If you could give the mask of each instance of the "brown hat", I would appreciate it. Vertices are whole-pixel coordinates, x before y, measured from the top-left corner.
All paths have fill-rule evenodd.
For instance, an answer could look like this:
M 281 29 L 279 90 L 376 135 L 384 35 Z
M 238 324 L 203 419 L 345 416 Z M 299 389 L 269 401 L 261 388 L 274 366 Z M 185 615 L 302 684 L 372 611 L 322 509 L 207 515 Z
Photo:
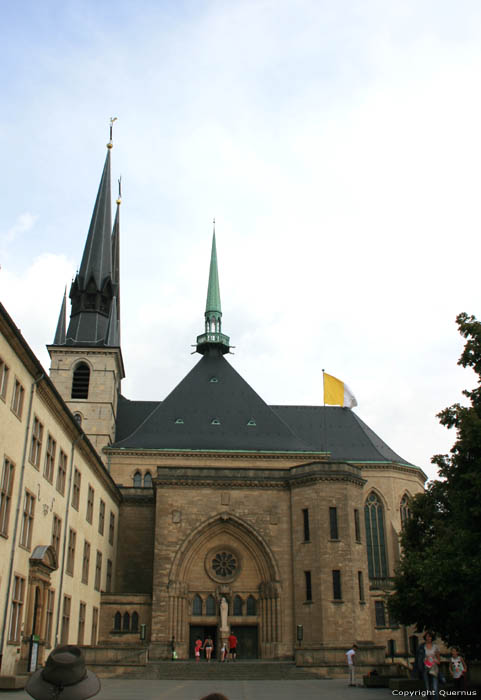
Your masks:
M 31 696 L 37 700 L 85 700 L 97 694 L 100 689 L 100 682 L 96 675 L 86 669 L 85 660 L 79 647 L 71 645 L 66 645 L 55 648 L 48 657 L 44 668 L 35 672 L 28 681 L 25 689 Z

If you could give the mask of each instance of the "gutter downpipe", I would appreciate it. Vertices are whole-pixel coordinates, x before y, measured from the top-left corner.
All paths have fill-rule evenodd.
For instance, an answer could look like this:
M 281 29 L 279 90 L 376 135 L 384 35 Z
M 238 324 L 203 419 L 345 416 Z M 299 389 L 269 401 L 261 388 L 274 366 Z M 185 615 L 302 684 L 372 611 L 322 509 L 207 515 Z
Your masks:
M 58 592 L 57 614 L 55 632 L 55 647 L 58 647 L 58 638 L 60 618 L 63 587 L 65 557 L 67 537 L 69 512 L 70 508 L 71 494 L 74 467 L 73 467 L 75 447 L 76 447 L 77 443 L 85 437 L 85 433 L 82 432 L 72 443 L 71 457 L 70 462 L 70 468 L 69 481 L 66 499 L 65 510 L 65 521 L 62 554 Z
M 40 381 L 46 376 L 43 372 L 38 378 L 32 382 L 31 387 L 26 427 L 21 469 L 18 490 L 17 502 L 15 516 L 14 528 L 12 537 L 8 576 L 1 635 L 0 644 L 0 668 L 3 660 L 3 656 L 5 640 L 5 636 L 11 587 L 16 547 L 16 542 L 22 497 L 21 499 L 23 489 L 27 450 L 33 401 L 35 390 Z

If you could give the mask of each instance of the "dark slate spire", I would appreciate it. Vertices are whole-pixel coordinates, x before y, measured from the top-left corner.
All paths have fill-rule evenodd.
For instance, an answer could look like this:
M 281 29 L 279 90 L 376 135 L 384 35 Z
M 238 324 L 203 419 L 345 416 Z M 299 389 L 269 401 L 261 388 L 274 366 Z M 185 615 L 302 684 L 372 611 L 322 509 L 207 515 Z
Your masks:
M 117 207 L 111 239 L 112 261 L 112 276 L 113 290 L 117 300 L 116 306 L 117 308 L 117 316 L 119 331 L 119 341 L 120 339 L 120 216 L 121 194 L 121 181 L 120 177 L 118 181 L 119 189 L 118 197 L 116 201 Z
M 106 336 L 105 345 L 110 346 L 116 347 L 120 346 L 120 328 L 117 310 L 117 303 L 115 295 L 112 301 L 107 331 Z
M 197 352 L 204 354 L 212 347 L 217 347 L 222 354 L 229 353 L 230 343 L 230 338 L 221 332 L 221 321 L 222 317 L 216 246 L 215 227 L 215 219 L 212 243 L 208 288 L 207 294 L 205 314 L 205 333 L 197 337 Z
M 107 145 L 108 150 L 79 271 L 72 284 L 70 294 L 72 305 L 71 317 L 66 336 L 66 344 L 71 345 L 94 345 L 101 346 L 108 345 L 108 336 L 115 337 L 118 346 L 119 334 L 118 304 L 116 304 L 116 330 L 109 322 L 114 297 L 119 297 L 118 255 L 119 241 L 119 224 L 117 211 L 116 224 L 112 232 L 111 210 L 110 153 L 112 146 L 111 140 Z
M 60 312 L 58 322 L 54 339 L 54 345 L 65 345 L 66 341 L 66 289 L 65 289 Z
M 105 281 L 112 276 L 112 269 L 111 244 L 110 237 L 112 228 L 111 221 L 110 151 L 112 147 L 108 149 L 103 171 L 86 243 L 78 276 L 85 287 L 92 279 L 95 283 L 97 288 L 101 289 Z

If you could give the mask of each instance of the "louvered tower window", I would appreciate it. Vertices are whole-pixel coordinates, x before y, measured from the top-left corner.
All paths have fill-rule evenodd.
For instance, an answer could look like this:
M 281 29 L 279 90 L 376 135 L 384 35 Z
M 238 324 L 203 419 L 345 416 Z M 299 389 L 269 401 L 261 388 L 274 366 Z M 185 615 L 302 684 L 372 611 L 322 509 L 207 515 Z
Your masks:
M 90 368 L 86 363 L 80 362 L 75 369 L 73 375 L 71 398 L 74 399 L 87 399 L 88 397 L 90 373 Z

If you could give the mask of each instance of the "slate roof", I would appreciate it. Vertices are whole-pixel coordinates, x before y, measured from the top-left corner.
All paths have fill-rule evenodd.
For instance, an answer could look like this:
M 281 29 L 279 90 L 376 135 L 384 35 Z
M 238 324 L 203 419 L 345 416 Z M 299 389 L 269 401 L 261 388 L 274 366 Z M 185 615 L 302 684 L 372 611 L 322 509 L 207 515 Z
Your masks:
M 197 364 L 163 402 L 130 401 L 120 396 L 116 428 L 116 441 L 113 448 L 140 449 L 237 450 L 258 451 L 329 452 L 332 458 L 345 461 L 410 463 L 390 449 L 351 409 L 328 406 L 268 406 L 233 368 L 220 352 L 211 349 Z M 212 425 L 212 419 L 219 419 L 220 425 Z M 256 426 L 246 425 L 253 418 Z M 181 418 L 184 423 L 175 423 Z

